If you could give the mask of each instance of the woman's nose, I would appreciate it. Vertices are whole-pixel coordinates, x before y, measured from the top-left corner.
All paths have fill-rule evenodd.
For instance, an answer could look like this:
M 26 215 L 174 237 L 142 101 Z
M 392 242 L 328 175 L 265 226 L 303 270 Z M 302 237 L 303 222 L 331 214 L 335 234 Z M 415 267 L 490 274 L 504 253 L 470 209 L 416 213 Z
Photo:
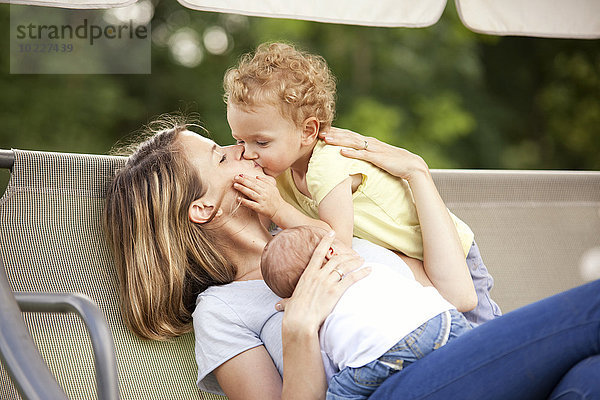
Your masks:
M 230 151 L 231 155 L 237 160 L 241 160 L 244 155 L 244 146 L 240 144 L 236 144 L 236 145 L 227 146 L 226 148 Z

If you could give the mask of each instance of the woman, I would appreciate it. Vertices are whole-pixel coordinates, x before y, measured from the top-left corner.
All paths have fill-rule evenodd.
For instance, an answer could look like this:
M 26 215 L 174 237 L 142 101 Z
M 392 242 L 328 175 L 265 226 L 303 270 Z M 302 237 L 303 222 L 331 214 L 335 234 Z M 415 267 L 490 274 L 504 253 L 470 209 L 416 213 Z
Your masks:
M 362 260 L 347 256 L 334 257 L 321 269 L 321 264 L 333 237 L 323 239 L 291 299 L 279 302 L 266 288 L 260 274 L 259 261 L 262 250 L 270 236 L 254 213 L 239 205 L 239 194 L 231 187 L 237 174 L 261 175 L 262 171 L 250 160 L 243 159 L 241 146 L 220 147 L 207 139 L 179 127 L 158 133 L 142 144 L 123 170 L 118 173 L 107 195 L 105 224 L 119 273 L 123 314 L 126 322 L 135 333 L 145 338 L 164 339 L 191 330 L 190 320 L 193 312 L 201 387 L 216 392 L 220 387 L 209 378 L 213 375 L 230 399 L 323 398 L 326 386 L 317 333 L 320 326 L 346 288 L 363 276 L 364 272 L 351 273 Z M 449 224 L 446 209 L 436 190 L 424 160 L 408 152 L 369 139 L 368 150 L 350 151 L 350 155 L 359 156 L 409 181 L 415 197 L 427 250 L 424 264 L 411 266 L 417 277 L 429 278 L 440 291 L 445 290 L 447 299 L 459 308 L 473 286 L 464 272 L 464 261 L 448 260 L 446 248 L 456 246 Z M 538 340 L 539 326 L 526 309 L 519 317 L 497 320 L 496 329 L 477 328 L 448 351 L 437 350 L 439 362 L 424 369 L 424 360 L 405 370 L 416 377 L 443 378 L 445 373 L 460 363 L 463 378 L 477 378 L 482 359 L 501 371 L 488 379 L 500 380 L 515 368 L 500 358 L 482 357 L 502 342 L 508 353 L 519 355 L 523 365 L 540 355 L 558 358 L 558 349 L 567 339 L 550 336 L 551 351 L 542 350 L 529 356 L 514 340 L 507 344 L 500 332 L 511 338 L 526 334 Z M 553 313 L 563 332 L 576 336 L 572 346 L 559 351 L 570 355 L 566 362 L 532 364 L 533 372 L 543 374 L 543 383 L 532 385 L 546 395 L 559 381 L 576 363 L 599 353 L 598 334 L 600 307 L 598 299 L 585 298 L 599 283 L 591 289 L 585 287 L 565 296 L 568 301 L 577 301 L 578 313 L 558 307 L 556 299 L 534 306 L 535 313 Z M 409 398 L 413 393 L 406 382 L 393 385 L 405 376 L 404 372 L 392 378 L 374 396 L 398 397 L 396 390 Z M 415 395 L 427 396 L 440 390 L 441 386 L 456 390 L 451 381 L 421 379 Z M 357 134 L 334 132 L 329 142 L 363 149 L 365 138 Z M 519 392 L 526 386 L 504 382 L 497 392 L 500 396 L 510 388 Z M 571 373 L 577 377 L 591 369 L 582 364 Z M 278 314 L 272 307 L 276 302 L 286 311 Z M 457 354 L 451 349 L 462 348 L 470 355 Z M 253 312 L 236 312 L 251 304 Z M 347 275 L 341 282 L 335 268 Z M 592 358 L 587 361 L 596 369 L 598 363 Z M 472 392 L 474 388 L 461 386 L 459 390 Z M 488 395 L 487 384 L 478 386 Z M 480 340 L 479 332 L 487 332 Z

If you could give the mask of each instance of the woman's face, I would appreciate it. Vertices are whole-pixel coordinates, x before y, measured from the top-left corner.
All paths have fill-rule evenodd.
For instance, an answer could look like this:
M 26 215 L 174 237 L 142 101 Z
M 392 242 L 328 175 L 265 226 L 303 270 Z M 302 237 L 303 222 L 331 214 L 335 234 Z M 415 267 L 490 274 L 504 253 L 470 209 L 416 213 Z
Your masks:
M 243 159 L 243 146 L 237 145 L 222 147 L 209 139 L 190 131 L 184 131 L 179 134 L 178 140 L 188 161 L 194 166 L 202 182 L 207 188 L 206 195 L 219 201 L 235 200 L 239 194 L 233 187 L 234 178 L 239 174 L 244 174 L 252 176 L 265 176 L 262 168 L 252 160 Z

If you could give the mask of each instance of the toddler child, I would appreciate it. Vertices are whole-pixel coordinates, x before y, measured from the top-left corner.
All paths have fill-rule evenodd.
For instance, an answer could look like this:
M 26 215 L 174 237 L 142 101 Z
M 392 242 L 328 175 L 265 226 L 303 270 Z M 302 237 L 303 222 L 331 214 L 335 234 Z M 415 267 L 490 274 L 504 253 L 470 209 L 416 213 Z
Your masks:
M 361 268 L 368 266 L 372 269 L 369 275 L 348 288 L 321 327 L 319 337 L 328 383 L 327 399 L 360 398 L 366 399 L 386 378 L 468 330 L 470 325 L 465 318 L 432 287 L 424 287 L 397 268 L 382 264 L 366 262 Z M 261 271 L 266 284 L 280 297 L 290 297 L 298 281 L 319 242 L 327 231 L 313 226 L 299 226 L 281 231 L 265 247 L 261 261 Z M 333 253 L 342 254 L 354 251 L 336 238 L 327 258 Z
M 266 174 L 276 179 L 277 191 L 271 182 L 251 177 L 240 177 L 234 185 L 246 197 L 241 203 L 282 228 L 304 225 L 312 225 L 334 230 L 345 245 L 350 245 L 353 235 L 423 261 L 423 247 L 420 225 L 411 190 L 408 183 L 367 162 L 342 156 L 338 147 L 325 144 L 318 136 L 329 129 L 333 120 L 335 104 L 335 81 L 325 62 L 321 57 L 297 50 L 288 44 L 273 43 L 260 45 L 253 55 L 244 55 L 237 66 L 226 72 L 224 83 L 228 121 L 234 138 L 244 146 L 244 157 L 262 168 Z M 500 315 L 500 310 L 488 295 L 493 282 L 482 261 L 471 228 L 451 213 L 477 292 L 478 302 L 476 309 L 466 314 L 471 322 L 478 324 Z

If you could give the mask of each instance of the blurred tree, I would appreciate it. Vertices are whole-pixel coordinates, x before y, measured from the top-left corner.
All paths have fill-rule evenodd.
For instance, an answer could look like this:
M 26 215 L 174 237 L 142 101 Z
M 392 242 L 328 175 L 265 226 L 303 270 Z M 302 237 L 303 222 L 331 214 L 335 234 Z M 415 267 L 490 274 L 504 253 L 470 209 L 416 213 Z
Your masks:
M 133 132 L 159 114 L 178 110 L 197 113 L 214 138 L 222 144 L 232 143 L 225 117 L 225 106 L 222 100 L 222 77 L 227 68 L 233 65 L 241 54 L 253 50 L 260 42 L 284 40 L 324 56 L 338 80 L 337 125 L 371 135 L 420 153 L 433 168 L 503 168 L 600 169 L 600 40 L 561 40 L 518 37 L 496 37 L 474 34 L 462 25 L 451 1 L 440 21 L 432 27 L 421 29 L 394 29 L 325 24 L 293 20 L 258 18 L 192 11 L 171 0 L 156 0 L 152 23 L 152 75 L 9 75 L 10 5 L 0 4 L 0 24 L 5 42 L 1 49 L 0 113 L 4 128 L 0 132 L 0 148 L 19 148 L 97 153 L 106 153 L 116 141 Z

